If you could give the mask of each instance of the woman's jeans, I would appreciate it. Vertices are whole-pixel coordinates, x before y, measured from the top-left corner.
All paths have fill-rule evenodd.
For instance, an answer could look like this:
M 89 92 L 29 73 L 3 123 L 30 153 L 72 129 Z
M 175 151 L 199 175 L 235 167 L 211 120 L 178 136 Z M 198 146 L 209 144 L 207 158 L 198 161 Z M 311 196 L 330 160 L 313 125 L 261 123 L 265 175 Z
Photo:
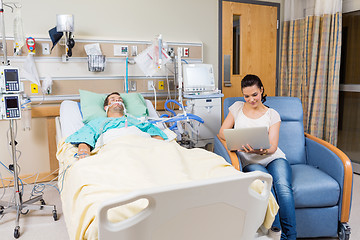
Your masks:
M 263 172 L 268 173 L 273 177 L 273 181 L 272 192 L 277 201 L 279 205 L 279 211 L 275 218 L 274 222 L 272 226 L 281 229 L 282 233 L 280 238 L 283 239 L 296 240 L 296 226 L 295 209 L 294 200 L 291 182 L 292 182 L 292 171 L 290 165 L 286 159 L 279 158 L 272 161 L 265 167 L 261 165 L 257 164 L 251 164 L 244 167 L 243 170 L 245 172 L 249 172 L 258 170 Z

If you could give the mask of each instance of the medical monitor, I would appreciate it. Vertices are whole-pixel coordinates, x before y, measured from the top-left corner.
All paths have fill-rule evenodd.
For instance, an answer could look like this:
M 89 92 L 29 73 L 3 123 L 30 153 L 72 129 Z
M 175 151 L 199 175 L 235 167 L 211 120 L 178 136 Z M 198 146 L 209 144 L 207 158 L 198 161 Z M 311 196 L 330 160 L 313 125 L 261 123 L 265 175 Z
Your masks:
M 1 82 L 0 86 L 1 88 L 1 92 L 6 93 L 17 93 L 21 91 L 22 90 L 21 87 L 19 75 L 19 69 L 17 68 L 6 66 L 1 66 L 0 69 L 0 76 Z
M 6 94 L 1 96 L 1 103 L 0 108 L 2 115 L 0 119 L 20 119 L 21 117 L 21 113 L 20 96 L 16 94 Z
M 215 89 L 215 84 L 213 66 L 210 64 L 184 64 L 183 67 L 183 81 L 184 91 L 185 93 L 206 92 L 214 91 Z

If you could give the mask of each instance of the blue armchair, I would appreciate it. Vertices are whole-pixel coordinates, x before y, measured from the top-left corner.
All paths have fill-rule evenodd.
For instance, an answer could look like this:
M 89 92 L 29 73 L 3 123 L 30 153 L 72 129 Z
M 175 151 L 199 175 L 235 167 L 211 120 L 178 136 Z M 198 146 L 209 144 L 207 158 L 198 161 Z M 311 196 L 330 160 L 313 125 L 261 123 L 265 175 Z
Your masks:
M 282 122 L 280 129 L 279 146 L 285 154 L 292 167 L 293 178 L 292 183 L 295 201 L 297 228 L 298 238 L 321 237 L 334 237 L 339 236 L 340 239 L 349 239 L 350 229 L 347 223 L 349 218 L 351 204 L 352 188 L 352 179 L 353 175 L 351 162 L 345 154 L 332 145 L 320 139 L 304 133 L 303 122 L 303 111 L 301 102 L 298 98 L 286 97 L 267 97 L 265 105 L 274 109 L 280 114 Z M 237 155 L 235 152 L 229 152 L 226 147 L 226 142 L 222 140 L 217 135 L 214 142 L 214 152 L 224 157 L 226 161 L 233 164 L 237 169 L 241 170 L 241 164 Z M 224 118 L 227 116 L 229 107 L 236 101 L 245 101 L 240 97 L 233 97 L 224 100 Z

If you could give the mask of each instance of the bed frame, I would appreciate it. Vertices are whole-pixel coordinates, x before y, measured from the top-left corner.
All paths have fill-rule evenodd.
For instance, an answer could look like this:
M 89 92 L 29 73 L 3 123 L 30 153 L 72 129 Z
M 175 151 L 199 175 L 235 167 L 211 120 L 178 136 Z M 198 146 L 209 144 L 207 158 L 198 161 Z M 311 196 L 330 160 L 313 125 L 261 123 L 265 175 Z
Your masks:
M 100 240 L 124 239 L 131 240 L 181 240 L 185 239 L 192 240 L 215 240 L 222 239 L 231 240 L 272 239 L 259 230 L 264 221 L 267 210 L 269 197 L 271 192 L 272 179 L 271 175 L 260 172 L 245 173 L 226 177 L 195 181 L 182 184 L 146 189 L 134 192 L 112 199 L 103 201 L 98 210 L 98 235 Z M 108 210 L 133 202 L 140 199 L 146 199 L 148 203 L 147 207 L 136 215 L 118 223 L 112 223 L 108 221 Z M 249 186 L 257 179 L 264 183 L 264 189 L 259 194 Z
M 179 185 L 155 188 L 132 193 L 121 197 L 103 202 L 99 209 L 98 216 L 99 216 L 99 240 L 121 239 L 134 240 L 193 240 L 217 240 L 221 239 L 232 240 L 273 239 L 256 232 L 263 222 L 271 189 L 272 177 L 268 174 L 259 172 L 250 173 L 217 179 L 213 179 L 188 183 Z M 148 206 L 143 211 L 129 219 L 116 223 L 110 223 L 107 219 L 107 210 L 133 202 L 139 199 L 148 199 Z M 250 188 L 251 183 L 257 179 L 262 180 L 265 184 L 264 190 L 260 195 Z

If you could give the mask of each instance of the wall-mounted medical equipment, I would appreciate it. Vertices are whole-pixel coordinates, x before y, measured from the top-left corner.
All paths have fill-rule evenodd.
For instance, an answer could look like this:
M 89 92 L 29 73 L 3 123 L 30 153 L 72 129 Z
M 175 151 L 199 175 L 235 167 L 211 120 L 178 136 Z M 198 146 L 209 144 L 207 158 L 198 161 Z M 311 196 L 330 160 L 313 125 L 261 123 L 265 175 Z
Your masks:
M 18 94 L 5 94 L 1 96 L 0 110 L 1 114 L 0 119 L 6 119 L 4 120 L 15 119 L 19 119 L 21 118 L 21 114 L 20 97 Z
M 68 61 L 68 57 L 72 57 L 72 49 L 75 45 L 75 42 L 73 38 L 74 26 L 74 16 L 70 14 L 58 14 L 57 17 L 57 22 L 56 31 L 59 32 L 63 32 L 65 36 L 65 50 L 64 61 Z
M 92 72 L 103 72 L 105 68 L 106 63 L 106 59 L 105 55 L 88 55 L 88 70 Z
M 26 43 L 28 50 L 29 54 L 35 54 L 36 44 L 35 39 L 33 37 L 29 37 L 26 39 Z
M 103 56 L 99 43 L 94 43 L 96 44 L 88 44 L 84 45 L 84 48 L 86 53 L 88 57 L 88 70 L 92 72 L 100 72 L 104 71 L 106 63 L 106 58 L 104 54 Z
M 187 94 L 192 94 L 190 93 L 196 94 L 202 92 L 214 92 L 215 90 L 215 84 L 213 66 L 210 64 L 183 64 L 183 83 L 184 93 Z
M 23 86 L 21 82 L 20 83 L 19 73 L 19 69 L 17 68 L 12 67 L 8 66 L 0 66 L 0 92 L 5 93 L 18 93 L 22 91 L 23 91 Z

